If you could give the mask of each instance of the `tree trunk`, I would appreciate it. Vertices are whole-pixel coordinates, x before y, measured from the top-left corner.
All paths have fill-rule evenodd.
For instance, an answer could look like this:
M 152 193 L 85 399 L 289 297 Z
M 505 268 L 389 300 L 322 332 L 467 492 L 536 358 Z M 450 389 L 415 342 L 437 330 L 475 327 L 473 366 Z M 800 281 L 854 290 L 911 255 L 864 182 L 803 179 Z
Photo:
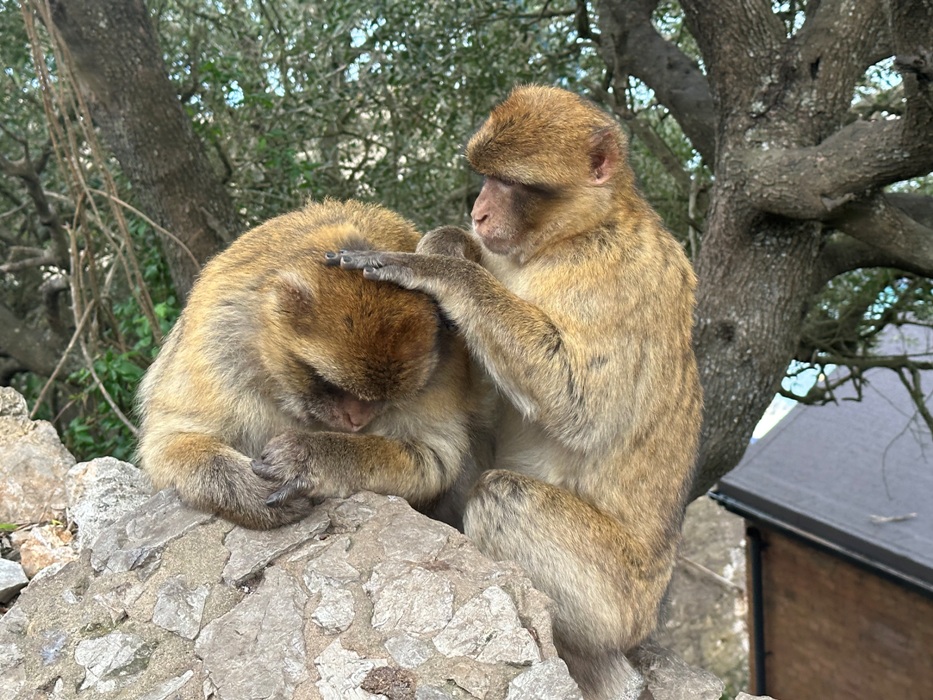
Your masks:
M 239 219 L 230 198 L 214 170 L 169 80 L 144 0 L 51 0 L 52 18 L 71 59 L 71 65 L 102 137 L 115 155 L 147 213 L 179 240 L 162 239 L 175 290 L 183 302 L 202 264 L 239 233 Z
M 714 3 L 682 0 L 688 27 L 701 51 L 706 74 L 655 31 L 651 19 L 657 0 L 604 0 L 599 5 L 603 57 L 613 69 L 615 91 L 624 90 L 628 74 L 642 78 L 677 119 L 695 147 L 712 166 L 716 177 L 700 253 L 695 263 L 699 281 L 695 343 L 704 391 L 704 422 L 694 496 L 701 494 L 741 460 L 754 428 L 775 393 L 800 341 L 803 318 L 816 292 L 835 275 L 858 266 L 899 266 L 933 276 L 933 230 L 878 191 L 885 185 L 929 172 L 933 166 L 933 94 L 930 77 L 921 73 L 931 62 L 933 0 L 826 0 L 808 3 L 805 21 L 791 35 L 768 3 L 731 0 Z M 869 66 L 896 52 L 920 74 L 904 73 L 906 108 L 901 119 L 853 122 L 848 113 L 856 83 Z M 838 245 L 836 230 L 852 235 L 848 245 Z

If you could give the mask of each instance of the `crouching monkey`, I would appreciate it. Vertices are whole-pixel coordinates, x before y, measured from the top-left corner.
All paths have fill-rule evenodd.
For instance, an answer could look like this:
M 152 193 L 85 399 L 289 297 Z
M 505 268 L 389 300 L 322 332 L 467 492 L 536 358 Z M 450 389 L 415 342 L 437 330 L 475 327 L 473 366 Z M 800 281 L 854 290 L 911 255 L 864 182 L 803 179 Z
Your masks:
M 435 303 L 427 295 L 366 280 L 356 274 L 329 271 L 322 262 L 325 251 L 336 248 L 414 251 L 420 237 L 410 223 L 388 210 L 355 202 L 326 201 L 271 220 L 246 233 L 206 265 L 192 291 L 187 306 L 143 381 L 138 395 L 142 425 L 139 455 L 156 488 L 174 487 L 184 502 L 251 528 L 269 528 L 301 518 L 310 511 L 314 499 L 347 495 L 362 489 L 403 496 L 416 506 L 429 506 L 453 484 L 470 454 L 470 423 L 477 412 L 468 352 L 441 320 Z
M 330 264 L 364 271 L 362 276 L 429 293 L 457 327 L 506 400 L 497 431 L 496 468 L 481 475 L 465 508 L 465 532 L 491 557 L 516 560 L 557 604 L 555 630 L 560 650 L 587 698 L 611 698 L 621 692 L 616 671 L 622 653 L 642 641 L 656 627 L 660 604 L 671 576 L 694 465 L 701 415 L 701 392 L 691 338 L 695 277 L 683 250 L 635 188 L 625 137 L 613 119 L 590 103 L 562 89 L 530 86 L 517 88 L 492 113 L 466 146 L 466 158 L 486 180 L 472 211 L 472 236 L 451 226 L 430 232 L 415 254 L 340 252 L 327 255 Z

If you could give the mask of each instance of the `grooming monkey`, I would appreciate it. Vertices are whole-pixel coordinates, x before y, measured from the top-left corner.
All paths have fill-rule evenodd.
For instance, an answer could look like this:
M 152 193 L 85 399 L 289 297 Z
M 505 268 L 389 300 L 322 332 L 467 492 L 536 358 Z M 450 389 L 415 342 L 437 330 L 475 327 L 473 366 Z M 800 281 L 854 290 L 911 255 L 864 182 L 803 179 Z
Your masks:
M 466 158 L 486 180 L 472 211 L 472 236 L 452 226 L 435 230 L 422 239 L 417 254 L 344 252 L 327 254 L 329 264 L 363 271 L 363 277 L 429 293 L 462 333 L 470 349 L 505 398 L 497 424 L 495 468 L 482 474 L 465 507 L 465 532 L 491 557 L 516 560 L 557 604 L 555 631 L 560 651 L 587 698 L 611 698 L 622 693 L 622 654 L 652 633 L 672 571 L 695 460 L 701 416 L 701 392 L 691 338 L 695 276 L 683 251 L 636 189 L 625 137 L 613 119 L 590 103 L 561 89 L 528 86 L 516 88 L 492 113 L 466 146 Z
M 469 425 L 475 410 L 469 357 L 463 344 L 442 323 L 435 303 L 424 294 L 369 281 L 350 273 L 335 274 L 322 265 L 324 251 L 336 248 L 414 251 L 419 237 L 412 225 L 392 212 L 376 206 L 328 200 L 268 221 L 243 235 L 204 267 L 180 318 L 140 386 L 139 403 L 142 421 L 139 455 L 156 488 L 174 487 L 184 502 L 251 528 L 269 528 L 299 519 L 310 511 L 313 499 L 347 495 L 362 489 L 402 496 L 418 507 L 429 505 L 454 483 L 469 452 Z

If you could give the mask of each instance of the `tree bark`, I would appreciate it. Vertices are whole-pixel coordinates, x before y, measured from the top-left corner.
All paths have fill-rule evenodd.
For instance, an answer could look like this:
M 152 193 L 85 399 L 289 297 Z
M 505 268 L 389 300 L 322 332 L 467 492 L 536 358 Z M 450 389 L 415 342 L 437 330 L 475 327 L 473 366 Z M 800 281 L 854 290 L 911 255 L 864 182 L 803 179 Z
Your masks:
M 705 70 L 667 70 L 658 57 L 675 55 L 674 47 L 662 47 L 649 18 L 658 4 L 652 0 L 605 0 L 599 5 L 603 35 L 611 38 L 600 47 L 609 66 L 642 78 L 673 115 L 715 172 L 707 226 L 695 264 L 699 279 L 695 343 L 705 395 L 705 414 L 694 496 L 704 492 L 741 460 L 755 426 L 772 399 L 799 344 L 804 316 L 815 293 L 833 276 L 856 266 L 894 265 L 933 274 L 933 241 L 928 221 L 915 218 L 919 209 L 895 204 L 897 195 L 881 195 L 880 187 L 933 170 L 933 92 L 923 70 L 931 64 L 929 47 L 933 47 L 932 0 L 825 0 L 808 3 L 805 24 L 791 35 L 767 2 L 681 0 L 688 26 L 701 51 Z M 896 52 L 904 65 L 905 109 L 902 118 L 851 123 L 848 112 L 856 84 L 867 67 Z M 712 153 L 708 133 L 679 96 L 701 94 L 705 87 L 710 93 L 701 117 L 716 131 Z M 630 45 L 633 37 L 652 37 L 645 51 Z
M 70 58 L 70 64 L 101 134 L 121 165 L 144 209 L 154 220 L 177 237 L 178 241 L 162 239 L 175 290 L 183 302 L 202 264 L 238 234 L 241 225 L 231 199 L 214 170 L 169 80 L 144 0 L 51 0 L 52 19 Z

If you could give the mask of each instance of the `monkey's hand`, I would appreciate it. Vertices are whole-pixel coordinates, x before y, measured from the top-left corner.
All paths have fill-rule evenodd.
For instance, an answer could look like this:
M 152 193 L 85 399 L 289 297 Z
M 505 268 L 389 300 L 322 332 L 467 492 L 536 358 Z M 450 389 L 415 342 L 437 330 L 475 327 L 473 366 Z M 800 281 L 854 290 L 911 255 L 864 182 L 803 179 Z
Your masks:
M 426 233 L 420 240 L 416 249 L 416 253 L 438 255 L 453 257 L 465 258 L 477 263 L 481 261 L 481 251 L 479 245 L 472 239 L 467 231 L 454 226 L 443 226 Z
M 314 435 L 293 431 L 289 431 L 275 437 L 266 444 L 259 459 L 252 462 L 252 470 L 257 476 L 279 486 L 265 501 L 271 507 L 281 506 L 298 497 L 327 496 L 321 492 L 322 480 L 320 471 L 317 467 L 318 455 L 314 445 Z
M 342 250 L 338 252 L 325 252 L 325 266 L 337 266 L 347 270 L 362 270 L 364 278 L 379 281 L 388 281 L 409 289 L 420 289 L 414 267 L 423 255 L 409 253 L 368 251 L 352 251 Z
M 364 278 L 379 281 L 391 282 L 408 289 L 422 291 L 436 298 L 443 305 L 441 295 L 457 286 L 458 282 L 470 277 L 471 268 L 486 273 L 480 265 L 462 257 L 450 257 L 432 254 L 368 251 L 343 251 L 325 253 L 325 266 L 338 266 L 347 270 L 362 270 Z

